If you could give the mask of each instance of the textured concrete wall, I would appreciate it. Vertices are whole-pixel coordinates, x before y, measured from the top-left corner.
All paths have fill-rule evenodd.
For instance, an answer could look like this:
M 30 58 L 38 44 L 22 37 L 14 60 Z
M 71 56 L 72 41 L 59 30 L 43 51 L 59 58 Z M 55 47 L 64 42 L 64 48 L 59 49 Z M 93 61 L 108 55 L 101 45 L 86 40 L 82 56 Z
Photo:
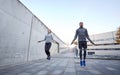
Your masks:
M 115 36 L 116 32 L 114 31 L 110 32 L 103 33 L 92 35 L 89 37 L 97 44 L 105 44 L 116 43 L 115 38 L 116 38 L 116 34 Z
M 114 44 L 116 43 L 115 38 L 116 40 L 116 31 L 112 31 L 110 32 L 103 33 L 92 35 L 90 36 L 91 40 L 94 40 L 92 41 L 96 44 L 100 44 L 97 46 L 88 46 L 88 50 L 89 49 L 120 49 L 120 45 L 118 44 Z M 92 44 L 89 42 L 88 42 L 88 45 Z
M 14 64 L 22 62 L 25 62 L 38 59 L 45 58 L 46 56 L 44 50 L 44 42 L 39 44 L 37 42 L 38 40 L 42 40 L 46 34 L 47 32 L 47 27 L 36 17 L 20 2 L 17 0 L 0 0 L 0 66 Z M 58 53 L 57 52 L 58 48 L 57 49 L 58 45 L 53 43 L 51 50 L 52 54 Z M 64 47 L 64 43 L 53 33 L 53 35 L 56 41 L 58 41 L 60 43 L 60 47 Z

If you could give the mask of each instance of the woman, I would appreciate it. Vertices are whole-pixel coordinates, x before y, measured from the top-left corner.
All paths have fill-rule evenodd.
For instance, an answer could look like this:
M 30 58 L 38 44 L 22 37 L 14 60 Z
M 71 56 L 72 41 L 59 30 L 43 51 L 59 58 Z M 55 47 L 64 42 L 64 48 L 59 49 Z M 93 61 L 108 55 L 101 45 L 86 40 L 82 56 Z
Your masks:
M 51 31 L 52 30 L 48 29 L 48 33 L 45 37 L 44 40 L 38 41 L 38 43 L 45 41 L 45 52 L 47 56 L 47 58 L 49 61 L 51 57 L 50 56 L 50 51 L 49 51 L 51 47 L 52 43 L 52 42 L 59 43 L 55 41 L 52 36 Z

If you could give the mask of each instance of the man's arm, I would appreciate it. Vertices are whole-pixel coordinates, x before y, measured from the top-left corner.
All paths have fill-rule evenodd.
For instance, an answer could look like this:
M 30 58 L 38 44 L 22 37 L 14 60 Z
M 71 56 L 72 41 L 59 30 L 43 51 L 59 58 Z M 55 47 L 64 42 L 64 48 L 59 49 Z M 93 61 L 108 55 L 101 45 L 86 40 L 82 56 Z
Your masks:
M 94 45 L 96 45 L 94 43 L 89 37 L 87 29 L 86 30 L 86 36 L 89 41 Z
M 73 44 L 73 42 L 77 39 L 78 31 L 76 30 L 75 36 L 72 42 L 70 43 Z

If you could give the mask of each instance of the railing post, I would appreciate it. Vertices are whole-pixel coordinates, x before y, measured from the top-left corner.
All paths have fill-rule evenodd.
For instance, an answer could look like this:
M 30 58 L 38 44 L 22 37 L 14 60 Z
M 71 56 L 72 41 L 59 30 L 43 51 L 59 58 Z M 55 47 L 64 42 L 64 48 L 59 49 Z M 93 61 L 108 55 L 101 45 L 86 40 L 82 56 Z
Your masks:
M 33 21 L 33 17 L 32 15 L 31 24 L 29 37 L 28 49 L 27 54 L 27 63 L 29 61 L 30 51 L 30 46 L 32 33 L 32 27 Z

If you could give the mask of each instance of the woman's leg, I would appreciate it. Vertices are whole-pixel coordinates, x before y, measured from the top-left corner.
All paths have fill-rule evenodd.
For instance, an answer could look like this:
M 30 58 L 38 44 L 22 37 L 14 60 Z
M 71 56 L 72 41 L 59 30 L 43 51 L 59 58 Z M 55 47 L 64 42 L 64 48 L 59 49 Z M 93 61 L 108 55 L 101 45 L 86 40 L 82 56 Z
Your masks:
M 45 46 L 45 51 L 48 57 L 50 57 L 50 52 L 49 51 L 51 47 L 51 43 L 46 43 Z

